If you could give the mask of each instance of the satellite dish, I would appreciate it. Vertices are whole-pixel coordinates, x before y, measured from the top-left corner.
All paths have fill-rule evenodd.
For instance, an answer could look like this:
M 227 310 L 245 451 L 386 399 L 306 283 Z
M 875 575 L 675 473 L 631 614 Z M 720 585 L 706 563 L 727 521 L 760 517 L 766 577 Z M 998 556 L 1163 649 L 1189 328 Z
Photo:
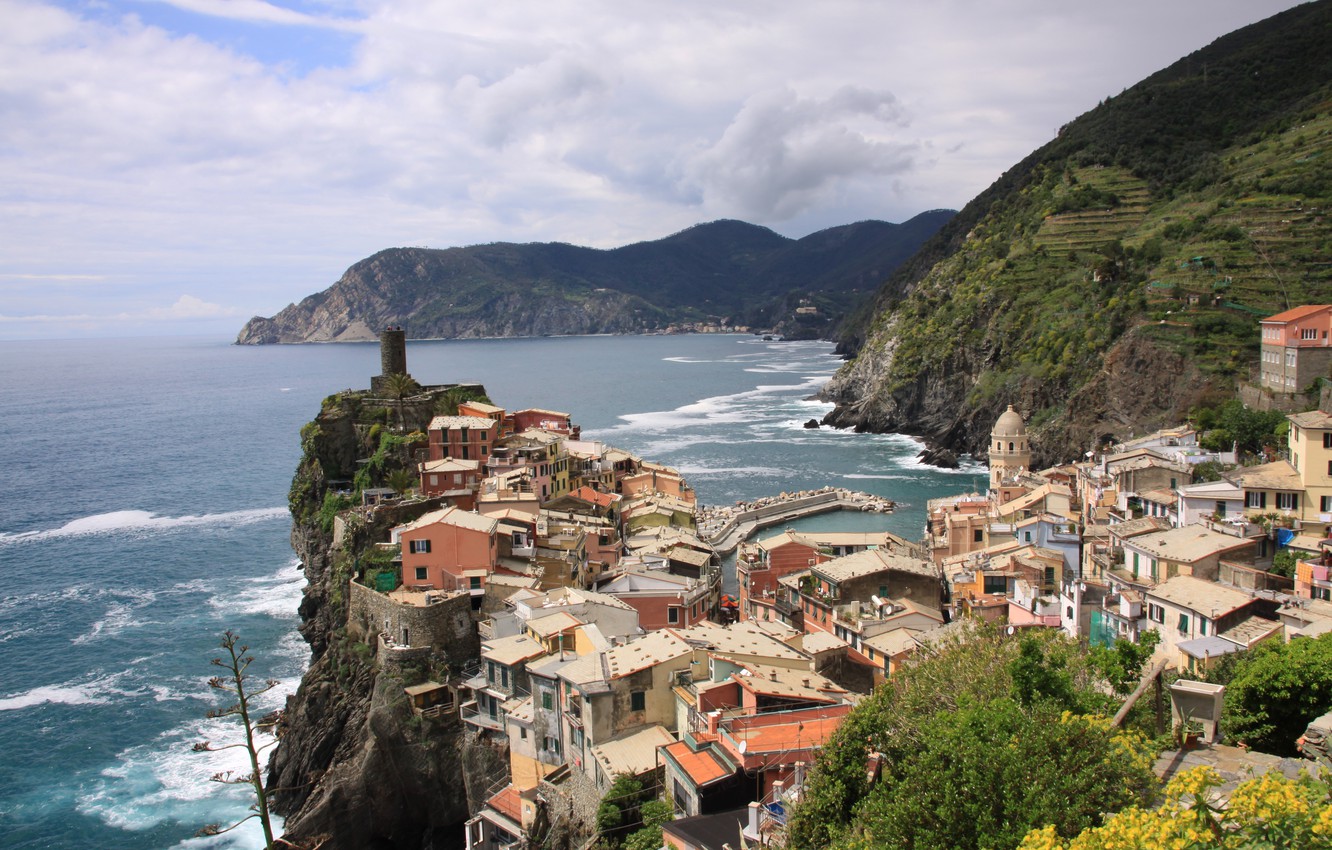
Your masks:
M 738 750 L 743 756 L 747 751 L 747 741 L 741 741 L 739 745 Z

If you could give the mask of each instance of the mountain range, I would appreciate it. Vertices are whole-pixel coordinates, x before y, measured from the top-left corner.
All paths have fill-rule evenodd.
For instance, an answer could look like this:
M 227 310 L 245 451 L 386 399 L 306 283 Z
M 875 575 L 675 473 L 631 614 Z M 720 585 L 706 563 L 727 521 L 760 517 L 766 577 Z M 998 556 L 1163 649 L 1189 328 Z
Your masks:
M 239 334 L 238 344 L 368 340 L 386 325 L 403 326 L 410 338 L 465 338 L 651 332 L 690 322 L 774 328 L 788 337 L 827 337 L 849 309 L 868 296 L 951 217 L 952 211 L 936 209 L 899 224 L 870 220 L 823 230 L 796 241 L 754 224 L 730 220 L 700 224 L 662 239 L 602 250 L 559 243 L 498 243 L 446 249 L 392 248 L 356 263 L 331 287 L 284 309 L 271 318 L 253 317 Z

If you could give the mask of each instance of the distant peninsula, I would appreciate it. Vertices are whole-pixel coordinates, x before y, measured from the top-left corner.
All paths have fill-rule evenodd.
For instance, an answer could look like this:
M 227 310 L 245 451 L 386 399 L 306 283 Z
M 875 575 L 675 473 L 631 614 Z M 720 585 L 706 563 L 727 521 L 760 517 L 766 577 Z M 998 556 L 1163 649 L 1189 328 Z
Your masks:
M 763 227 L 731 219 L 700 224 L 665 238 L 604 250 L 559 243 L 495 243 L 447 249 L 391 248 L 353 264 L 333 286 L 288 306 L 271 318 L 254 316 L 238 334 L 237 345 L 374 340 L 382 327 L 402 326 L 411 338 L 473 338 L 646 333 L 708 329 L 763 329 L 790 338 L 829 338 L 844 319 L 955 214 L 950 210 L 932 210 L 900 224 L 864 221 L 823 230 L 795 240 Z

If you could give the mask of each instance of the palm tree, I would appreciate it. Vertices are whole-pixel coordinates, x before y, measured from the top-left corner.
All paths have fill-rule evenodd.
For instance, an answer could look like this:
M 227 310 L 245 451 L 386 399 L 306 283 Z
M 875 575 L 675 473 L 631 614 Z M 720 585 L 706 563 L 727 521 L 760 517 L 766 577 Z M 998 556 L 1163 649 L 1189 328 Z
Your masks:
M 386 476 L 386 484 L 401 496 L 407 495 L 419 482 L 417 476 L 410 470 L 406 468 L 398 468 L 389 472 Z
M 404 429 L 403 414 L 402 409 L 404 400 L 418 393 L 421 389 L 419 383 L 409 375 L 405 373 L 394 373 L 386 376 L 383 386 L 388 396 L 396 402 L 395 406 L 398 422 L 398 427 L 400 431 Z

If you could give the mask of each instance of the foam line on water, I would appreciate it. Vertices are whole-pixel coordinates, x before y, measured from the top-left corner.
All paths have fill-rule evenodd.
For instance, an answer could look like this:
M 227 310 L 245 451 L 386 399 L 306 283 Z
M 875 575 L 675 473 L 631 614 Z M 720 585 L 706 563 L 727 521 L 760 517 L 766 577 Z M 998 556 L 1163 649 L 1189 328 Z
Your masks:
M 287 508 L 262 508 L 219 513 L 173 517 L 159 515 L 148 511 L 136 510 L 115 511 L 72 520 L 59 528 L 17 533 L 0 533 L 0 544 L 10 544 L 39 542 L 72 537 L 109 535 L 129 533 L 154 533 L 179 529 L 216 526 L 240 526 L 287 517 Z

